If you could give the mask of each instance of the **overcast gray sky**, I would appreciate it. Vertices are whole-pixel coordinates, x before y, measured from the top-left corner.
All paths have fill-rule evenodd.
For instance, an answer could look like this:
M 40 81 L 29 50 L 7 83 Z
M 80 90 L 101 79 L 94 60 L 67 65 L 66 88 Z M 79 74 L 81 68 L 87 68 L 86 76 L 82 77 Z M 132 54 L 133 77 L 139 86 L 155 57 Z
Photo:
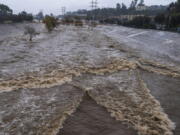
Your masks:
M 61 7 L 64 6 L 67 8 L 67 11 L 74 11 L 78 9 L 89 9 L 91 0 L 0 0 L 0 3 L 6 4 L 11 8 L 12 8 L 15 13 L 17 13 L 24 10 L 31 13 L 35 14 L 41 10 L 43 10 L 43 12 L 47 14 L 52 13 L 58 15 L 56 14 L 61 14 Z M 100 8 L 103 7 L 115 7 L 116 5 L 116 3 L 122 3 L 122 2 L 129 6 L 129 5 L 132 0 L 98 0 L 98 5 Z M 165 5 L 169 4 L 169 3 L 177 0 L 145 0 L 145 4 L 148 5 L 152 5 L 156 4 L 161 5 L 159 4 Z

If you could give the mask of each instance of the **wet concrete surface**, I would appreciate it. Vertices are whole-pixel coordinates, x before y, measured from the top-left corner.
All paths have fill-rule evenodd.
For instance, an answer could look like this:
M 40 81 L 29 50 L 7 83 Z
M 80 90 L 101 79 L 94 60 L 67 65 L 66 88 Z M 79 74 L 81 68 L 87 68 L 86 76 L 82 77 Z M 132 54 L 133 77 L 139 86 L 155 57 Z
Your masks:
M 57 135 L 137 135 L 136 131 L 133 129 L 122 123 L 117 121 L 109 115 L 111 114 L 103 107 L 97 104 L 90 96 L 86 94 L 83 99 L 80 105 L 77 109 L 75 113 L 72 114 L 65 122 L 63 128 Z
M 173 78 L 166 76 L 158 75 L 156 74 L 143 71 L 141 74 L 143 79 L 146 83 L 148 88 L 151 90 L 151 94 L 161 103 L 161 105 L 166 113 L 167 113 L 172 121 L 175 122 L 176 126 L 176 128 L 174 132 L 174 135 L 180 135 L 180 78 Z
M 144 58 L 147 59 L 151 59 L 160 63 L 163 63 L 171 65 L 180 65 L 180 34 L 171 32 L 160 31 L 156 30 L 148 30 L 131 28 L 120 26 L 101 26 L 103 27 L 99 28 L 103 33 L 119 42 L 119 44 L 126 45 L 127 48 L 133 48 L 134 52 L 136 50 L 139 56 Z

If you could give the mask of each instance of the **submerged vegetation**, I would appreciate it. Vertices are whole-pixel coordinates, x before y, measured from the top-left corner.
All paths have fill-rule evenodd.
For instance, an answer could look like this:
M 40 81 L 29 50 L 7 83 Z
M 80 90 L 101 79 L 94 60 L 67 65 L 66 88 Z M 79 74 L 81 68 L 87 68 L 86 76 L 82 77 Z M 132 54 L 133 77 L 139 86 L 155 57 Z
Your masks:
M 29 26 L 25 26 L 25 30 L 24 34 L 27 35 L 29 35 L 29 41 L 32 41 L 33 37 L 37 35 L 37 33 L 34 27 Z
M 44 20 L 43 18 L 43 23 L 44 23 L 46 27 L 49 32 L 53 30 L 57 25 L 58 23 L 56 18 L 52 16 L 45 16 Z

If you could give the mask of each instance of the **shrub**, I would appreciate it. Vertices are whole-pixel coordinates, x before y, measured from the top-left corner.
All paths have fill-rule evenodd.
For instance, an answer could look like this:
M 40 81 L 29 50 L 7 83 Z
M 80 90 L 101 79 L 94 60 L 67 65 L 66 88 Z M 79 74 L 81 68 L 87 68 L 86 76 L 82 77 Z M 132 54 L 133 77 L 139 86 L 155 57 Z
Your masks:
M 175 13 L 177 14 L 172 14 L 172 15 L 168 17 L 168 20 L 170 24 L 170 27 L 176 27 L 180 26 L 180 13 Z
M 31 21 L 33 20 L 33 18 L 32 14 L 27 14 L 26 12 L 22 12 L 22 13 L 17 14 L 19 15 L 12 14 L 4 15 L 0 15 L 0 23 L 3 23 L 7 21 L 16 22 Z
M 37 33 L 34 27 L 28 26 L 26 26 L 25 29 L 24 33 L 25 35 L 29 35 L 29 41 L 32 41 L 32 38 L 37 35 Z
M 20 13 L 19 12 L 18 17 L 19 21 L 32 21 L 33 19 L 33 18 L 32 14 L 29 14 L 24 11 Z
M 155 18 L 155 22 L 159 24 L 164 24 L 166 20 L 166 18 L 164 14 L 158 14 Z
M 135 17 L 131 22 L 130 20 L 129 25 L 134 27 L 141 28 L 149 28 L 149 27 L 151 24 L 151 18 L 146 16 L 138 16 L 140 17 Z
M 82 28 L 83 25 L 83 21 L 79 20 L 76 20 L 75 22 L 75 26 L 81 26 Z
M 91 27 L 97 27 L 98 23 L 93 21 L 92 23 L 91 21 Z
M 70 25 L 74 23 L 74 19 L 71 17 L 67 16 L 62 20 L 62 24 L 66 25 Z
M 46 16 L 43 21 L 43 23 L 44 23 L 46 27 L 49 32 L 53 30 L 57 25 L 58 24 L 57 19 L 52 16 Z

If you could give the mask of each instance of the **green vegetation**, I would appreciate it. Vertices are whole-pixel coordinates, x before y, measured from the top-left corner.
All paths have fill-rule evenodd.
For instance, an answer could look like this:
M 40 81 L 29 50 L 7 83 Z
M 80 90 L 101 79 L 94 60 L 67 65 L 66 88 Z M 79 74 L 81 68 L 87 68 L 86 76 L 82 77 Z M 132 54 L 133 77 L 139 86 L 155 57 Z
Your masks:
M 74 18 L 70 16 L 65 16 L 62 21 L 62 24 L 67 25 L 75 24 L 74 23 Z
M 156 10 L 152 10 L 148 9 L 140 11 L 136 10 L 137 5 L 138 1 L 137 0 L 133 0 L 129 8 L 124 8 L 124 11 L 122 8 L 121 4 L 117 4 L 116 8 L 116 12 L 115 13 L 115 9 L 107 9 L 111 12 L 106 12 L 110 15 L 107 17 L 103 17 L 106 19 L 101 19 L 100 22 L 103 23 L 116 24 L 139 28 L 158 29 L 174 31 L 180 30 L 180 0 L 176 0 L 178 1 L 174 3 L 171 3 L 166 9 L 166 11 L 162 6 L 162 9 Z M 141 5 L 142 7 L 144 2 L 145 1 L 141 0 L 138 6 Z M 126 17 L 122 19 L 123 18 L 120 18 L 121 15 L 125 15 Z M 131 19 L 127 18 L 130 17 Z M 112 16 L 115 15 L 117 16 Z
M 140 17 L 136 17 L 132 20 L 126 23 L 124 23 L 125 26 L 129 26 L 139 28 L 151 29 L 155 28 L 155 25 L 151 22 L 151 18 L 147 16 L 138 16 Z
M 3 15 L 12 14 L 13 12 L 9 7 L 3 4 L 0 4 L 0 15 Z
M 44 20 L 43 21 L 43 22 L 45 25 L 48 31 L 51 32 L 58 24 L 57 19 L 55 17 L 51 16 L 47 16 L 49 15 L 45 16 Z
M 83 24 L 83 21 L 81 20 L 82 19 L 76 16 L 75 18 L 74 16 L 74 21 L 75 19 L 74 24 L 76 26 L 81 26 L 82 28 Z
M 0 4 L 0 23 L 11 22 L 19 22 L 28 21 L 32 21 L 33 19 L 33 18 L 32 14 L 29 14 L 24 11 L 18 14 L 19 15 L 13 14 L 13 10 L 11 9 L 7 6 L 3 4 Z
M 83 26 L 83 22 L 80 20 L 75 20 L 75 26 L 81 26 L 82 27 Z
M 176 1 L 178 2 L 172 3 L 170 4 L 167 10 L 167 11 L 162 14 L 157 15 L 155 18 L 155 22 L 162 25 L 165 25 L 167 30 L 171 30 L 176 31 L 179 26 L 180 28 L 180 0 Z
M 167 7 L 165 6 L 154 6 L 146 7 L 144 4 L 144 0 L 132 0 L 132 1 L 129 7 L 127 6 L 123 3 L 118 3 L 116 4 L 116 8 L 100 8 L 93 10 L 87 11 L 89 10 L 82 9 L 84 10 L 79 10 L 75 12 L 69 12 L 68 15 L 79 14 L 86 14 L 87 16 L 86 20 L 91 20 L 93 17 L 93 15 L 96 20 L 100 20 L 107 19 L 113 17 L 117 17 L 123 15 L 136 15 L 153 16 L 157 16 L 155 15 L 163 13 L 165 12 Z M 144 6 L 148 9 L 144 10 L 136 10 L 137 6 Z
M 155 22 L 159 24 L 165 24 L 166 17 L 165 14 L 160 14 L 155 17 Z
M 32 41 L 32 38 L 37 35 L 37 33 L 34 27 L 28 26 L 25 27 L 25 32 L 24 33 L 25 35 L 29 35 L 29 41 Z
M 42 11 L 40 11 L 36 16 L 35 18 L 40 22 L 40 21 L 44 19 L 44 16 Z
M 123 3 L 118 3 L 116 4 L 116 8 L 106 8 L 91 10 L 90 11 L 86 10 L 78 10 L 77 12 L 73 12 L 67 13 L 72 16 L 77 14 L 80 15 L 87 15 L 86 19 L 89 20 L 96 20 L 101 22 L 99 23 L 111 24 L 115 24 L 122 25 L 139 28 L 158 29 L 174 31 L 177 31 L 177 28 L 180 32 L 180 0 L 176 0 L 178 1 L 172 3 L 168 6 L 164 6 L 160 5 L 161 6 L 156 5 L 152 6 L 145 6 L 144 1 L 145 0 L 132 0 L 132 1 L 129 7 L 128 7 Z

